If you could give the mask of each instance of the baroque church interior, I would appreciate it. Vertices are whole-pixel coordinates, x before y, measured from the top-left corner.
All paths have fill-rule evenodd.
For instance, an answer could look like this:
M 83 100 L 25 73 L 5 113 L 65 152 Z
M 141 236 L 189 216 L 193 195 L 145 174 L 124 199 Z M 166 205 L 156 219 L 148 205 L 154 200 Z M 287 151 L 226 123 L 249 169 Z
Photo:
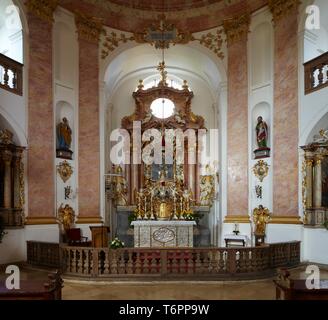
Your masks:
M 0 0 L 0 299 L 186 299 L 327 299 L 328 259 L 328 41 L 328 4 L 326 0 L 150 0 Z M 20 272 L 20 289 L 8 288 L 6 278 Z M 306 279 L 311 274 L 317 276 L 314 288 L 308 289 Z

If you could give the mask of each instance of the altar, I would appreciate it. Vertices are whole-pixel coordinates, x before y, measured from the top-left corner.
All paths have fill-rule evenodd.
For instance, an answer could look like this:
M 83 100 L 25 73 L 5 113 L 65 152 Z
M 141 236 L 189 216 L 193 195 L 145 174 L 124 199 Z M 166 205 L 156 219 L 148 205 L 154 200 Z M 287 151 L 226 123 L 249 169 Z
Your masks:
M 132 226 L 134 227 L 134 247 L 139 248 L 161 248 L 165 247 L 172 248 L 193 248 L 193 228 L 197 223 L 194 221 L 158 221 L 148 220 L 146 221 L 142 220 L 132 222 Z

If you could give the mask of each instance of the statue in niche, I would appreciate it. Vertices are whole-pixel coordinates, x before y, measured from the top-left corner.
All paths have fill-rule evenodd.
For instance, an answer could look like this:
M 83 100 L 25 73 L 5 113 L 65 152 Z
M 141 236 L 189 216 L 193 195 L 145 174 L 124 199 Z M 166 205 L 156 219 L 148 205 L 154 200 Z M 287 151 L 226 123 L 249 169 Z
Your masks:
M 257 139 L 258 147 L 261 148 L 267 148 L 268 146 L 268 127 L 266 123 L 260 115 L 257 120 L 258 122 L 256 128 Z
M 57 153 L 57 157 L 60 158 L 68 159 L 72 159 L 72 154 L 74 153 L 70 150 L 72 142 L 72 131 L 69 125 L 68 119 L 65 116 L 57 126 L 57 146 L 58 144 Z
M 258 148 L 258 149 L 254 151 L 255 155 L 255 159 L 270 157 L 270 149 L 268 146 L 268 136 L 269 138 L 268 126 L 266 122 L 264 121 L 262 116 L 257 117 L 256 133 L 256 137 Z
M 67 203 L 63 208 L 63 204 L 61 204 L 58 210 L 58 219 L 65 231 L 69 230 L 72 226 L 74 224 L 75 218 L 75 212 L 72 207 L 70 207 Z

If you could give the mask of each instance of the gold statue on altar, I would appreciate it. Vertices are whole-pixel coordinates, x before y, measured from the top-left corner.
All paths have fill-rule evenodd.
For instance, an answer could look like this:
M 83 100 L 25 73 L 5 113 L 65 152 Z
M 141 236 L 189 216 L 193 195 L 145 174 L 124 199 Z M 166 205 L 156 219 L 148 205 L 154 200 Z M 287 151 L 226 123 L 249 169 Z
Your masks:
M 193 196 L 191 191 L 183 188 L 183 184 L 178 180 L 175 175 L 173 180 L 167 179 L 165 170 L 163 167 L 160 173 L 160 179 L 156 181 L 149 180 L 145 188 L 136 193 L 137 205 L 135 213 L 139 220 L 184 220 L 186 215 L 192 215 Z
M 259 207 L 254 209 L 253 214 L 253 220 L 255 224 L 255 235 L 260 236 L 265 236 L 266 226 L 266 224 L 270 221 L 271 217 L 271 216 L 270 212 L 268 208 L 265 208 L 261 205 L 259 205 Z

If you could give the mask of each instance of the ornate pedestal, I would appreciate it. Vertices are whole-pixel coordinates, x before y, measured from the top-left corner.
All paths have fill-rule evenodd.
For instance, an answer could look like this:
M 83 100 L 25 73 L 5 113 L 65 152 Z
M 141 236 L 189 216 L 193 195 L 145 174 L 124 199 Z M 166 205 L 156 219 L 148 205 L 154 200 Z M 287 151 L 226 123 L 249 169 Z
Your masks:
M 165 247 L 174 248 L 193 248 L 193 226 L 197 224 L 193 221 L 135 221 L 131 223 L 134 227 L 134 247 L 143 248 L 161 248 Z

